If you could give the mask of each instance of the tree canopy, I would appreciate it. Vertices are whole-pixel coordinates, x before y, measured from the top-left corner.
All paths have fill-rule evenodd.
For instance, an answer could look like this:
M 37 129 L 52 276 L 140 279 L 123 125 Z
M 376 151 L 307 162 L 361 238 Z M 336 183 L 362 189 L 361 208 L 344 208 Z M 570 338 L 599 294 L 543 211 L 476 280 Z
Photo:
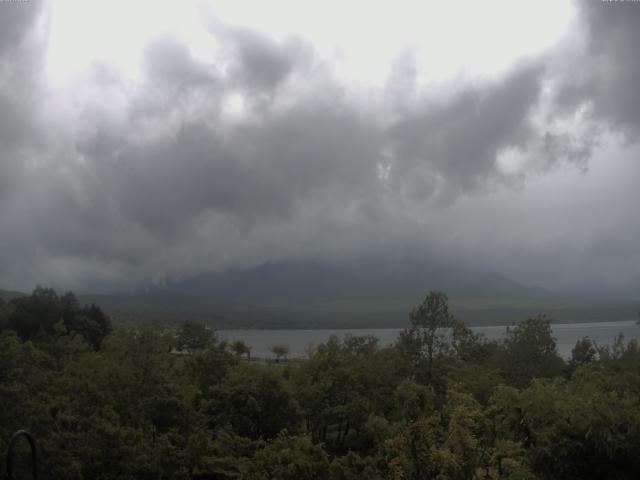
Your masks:
M 285 362 L 248 358 L 246 345 L 222 343 L 208 326 L 186 322 L 179 326 L 141 325 L 112 329 L 108 317 L 95 306 L 81 306 L 73 294 L 58 295 L 50 289 L 37 288 L 31 296 L 0 303 L 0 449 L 5 450 L 11 433 L 23 427 L 33 432 L 41 448 L 41 469 L 53 478 L 76 480 L 183 479 L 241 479 L 416 480 L 635 479 L 640 466 L 640 349 L 636 340 L 616 339 L 612 347 L 600 347 L 587 338 L 578 342 L 568 363 L 558 356 L 547 317 L 533 317 L 508 328 L 503 341 L 488 341 L 472 332 L 449 312 L 445 294 L 432 293 L 410 313 L 410 325 L 392 346 L 381 347 L 375 337 L 333 337 L 310 352 L 307 359 L 292 358 Z M 188 351 L 181 355 L 172 354 L 179 347 Z

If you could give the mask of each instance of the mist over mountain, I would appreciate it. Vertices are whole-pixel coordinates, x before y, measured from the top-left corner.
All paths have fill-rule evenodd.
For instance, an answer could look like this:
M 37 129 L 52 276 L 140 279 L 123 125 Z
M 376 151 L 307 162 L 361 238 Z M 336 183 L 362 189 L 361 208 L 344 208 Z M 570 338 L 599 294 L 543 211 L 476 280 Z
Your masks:
M 357 260 L 341 261 L 300 260 L 265 263 L 256 267 L 206 273 L 146 286 L 135 291 L 105 294 L 88 294 L 80 291 L 78 297 L 82 303 L 98 305 L 119 324 L 136 324 L 147 322 L 176 323 L 188 319 L 205 322 L 217 329 L 233 328 L 303 329 L 312 328 L 401 328 L 407 326 L 409 312 L 431 291 L 443 291 L 449 296 L 452 314 L 471 325 L 506 325 L 542 314 L 559 323 L 634 319 L 639 308 L 636 302 L 573 295 L 521 284 L 495 272 L 459 268 L 442 263 L 397 258 L 361 258 Z M 0 296 L 7 300 L 27 293 L 0 291 Z
M 228 270 L 224 272 L 200 274 L 187 279 L 169 282 L 161 287 L 152 287 L 148 292 L 169 292 L 201 295 L 223 300 L 250 302 L 293 302 L 380 299 L 420 299 L 430 291 L 442 291 L 453 297 L 475 298 L 484 297 L 530 297 L 537 298 L 550 295 L 549 291 L 539 288 L 522 285 L 497 273 L 470 270 L 439 264 L 407 259 L 373 259 L 369 258 L 339 262 L 305 261 L 268 262 L 253 268 Z

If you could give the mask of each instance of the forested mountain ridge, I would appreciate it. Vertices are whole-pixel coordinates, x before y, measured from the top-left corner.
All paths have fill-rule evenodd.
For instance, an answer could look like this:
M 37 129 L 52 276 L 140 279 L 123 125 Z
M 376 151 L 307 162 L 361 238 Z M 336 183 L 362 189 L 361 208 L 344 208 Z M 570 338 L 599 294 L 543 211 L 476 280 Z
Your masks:
M 149 292 L 175 292 L 205 295 L 217 299 L 271 303 L 287 301 L 303 301 L 312 302 L 348 300 L 387 299 L 417 299 L 426 291 L 435 290 L 447 291 L 453 297 L 475 298 L 500 297 L 522 297 L 537 298 L 553 295 L 542 288 L 521 285 L 497 273 L 457 268 L 443 264 L 407 259 L 363 259 L 339 262 L 315 261 L 296 261 L 270 262 L 247 269 L 232 269 L 215 273 L 205 273 L 182 279 L 170 281 L 148 289 Z
M 423 292 L 433 290 L 451 292 L 451 310 L 472 325 L 507 325 L 516 320 L 543 313 L 560 322 L 577 322 L 625 320 L 636 317 L 638 303 L 560 294 L 537 287 L 525 286 L 496 273 L 460 269 L 441 264 L 393 258 L 388 259 L 363 259 L 339 263 L 300 260 L 265 264 L 246 269 L 237 269 L 170 280 L 130 292 L 95 295 L 77 295 L 82 302 L 98 304 L 118 322 L 138 321 L 142 319 L 176 323 L 185 319 L 204 321 L 220 328 L 390 328 L 404 326 L 408 309 L 422 298 Z
M 228 328 L 383 328 L 402 326 L 406 320 L 406 313 L 422 296 L 425 291 L 447 291 L 451 298 L 451 309 L 471 325 L 507 325 L 516 320 L 543 313 L 561 323 L 624 320 L 635 318 L 639 302 L 603 299 L 557 293 L 540 287 L 522 285 L 500 274 L 405 258 L 374 259 L 363 258 L 339 263 L 304 260 L 266 263 L 252 268 L 201 274 L 148 287 L 130 298 L 140 309 L 151 313 L 154 304 L 163 304 L 166 310 L 177 309 L 191 313 L 197 318 Z

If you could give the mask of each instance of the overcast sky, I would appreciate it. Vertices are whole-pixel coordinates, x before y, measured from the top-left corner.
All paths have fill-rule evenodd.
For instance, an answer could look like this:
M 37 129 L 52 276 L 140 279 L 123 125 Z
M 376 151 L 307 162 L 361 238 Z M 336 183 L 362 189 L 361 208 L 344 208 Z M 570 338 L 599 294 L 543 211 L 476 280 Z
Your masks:
M 82 291 L 120 290 L 200 272 L 288 259 L 343 259 L 373 255 L 406 255 L 505 274 L 518 282 L 562 290 L 593 291 L 639 296 L 640 280 L 640 2 L 562 1 L 340 1 L 304 2 L 297 0 L 189 2 L 125 1 L 32 1 L 0 2 L 0 288 L 30 290 L 37 282 Z

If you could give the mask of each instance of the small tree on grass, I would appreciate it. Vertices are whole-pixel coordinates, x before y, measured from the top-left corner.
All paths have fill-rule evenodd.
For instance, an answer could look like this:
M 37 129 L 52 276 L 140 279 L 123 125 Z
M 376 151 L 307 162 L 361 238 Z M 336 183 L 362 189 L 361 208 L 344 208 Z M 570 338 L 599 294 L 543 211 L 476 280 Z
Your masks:
M 282 358 L 286 359 L 289 354 L 290 351 L 289 346 L 282 344 L 272 345 L 271 350 L 276 356 L 276 361 L 278 361 Z
M 236 341 L 232 343 L 231 348 L 234 353 L 239 357 L 246 354 L 247 356 L 247 360 L 250 361 L 251 359 L 250 355 L 251 351 L 251 347 L 248 346 L 244 341 L 240 340 L 236 340 Z

